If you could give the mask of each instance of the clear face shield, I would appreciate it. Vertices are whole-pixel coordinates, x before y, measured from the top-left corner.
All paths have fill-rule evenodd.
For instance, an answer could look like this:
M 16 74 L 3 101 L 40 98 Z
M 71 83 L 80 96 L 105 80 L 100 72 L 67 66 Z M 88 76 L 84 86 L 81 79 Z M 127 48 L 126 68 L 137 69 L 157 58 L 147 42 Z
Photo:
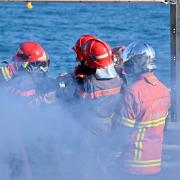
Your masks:
M 45 73 L 47 72 L 49 68 L 50 60 L 43 62 L 37 61 L 39 62 L 26 62 L 26 60 L 30 57 L 26 56 L 27 57 L 23 56 L 23 58 L 16 56 L 15 55 L 12 59 L 12 60 L 14 64 L 17 68 L 18 69 L 22 68 L 29 72 L 38 73 Z
M 29 62 L 27 66 L 26 65 L 26 69 L 28 72 L 37 73 L 46 73 L 48 70 L 50 61 L 48 59 L 48 62 Z

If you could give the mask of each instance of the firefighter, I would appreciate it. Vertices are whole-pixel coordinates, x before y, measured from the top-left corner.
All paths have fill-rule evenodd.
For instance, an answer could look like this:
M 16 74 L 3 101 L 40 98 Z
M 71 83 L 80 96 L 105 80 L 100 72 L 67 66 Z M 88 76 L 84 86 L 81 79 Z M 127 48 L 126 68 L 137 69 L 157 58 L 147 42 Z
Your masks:
M 15 54 L 12 59 L 13 65 L 12 65 L 16 70 L 12 79 L 8 84 L 8 88 L 11 93 L 12 94 L 17 96 L 14 97 L 22 97 L 19 99 L 23 99 L 27 102 L 34 104 L 41 105 L 39 104 L 44 103 L 46 104 L 54 102 L 56 100 L 55 96 L 56 82 L 54 79 L 48 77 L 47 74 L 50 62 L 49 56 L 48 55 L 42 47 L 41 45 L 36 42 L 32 41 L 26 41 L 22 43 L 21 42 L 20 46 Z
M 97 39 L 96 37 L 90 34 L 85 34 L 87 35 L 82 35 L 76 42 L 72 49 L 73 49 L 76 54 L 76 63 L 75 67 L 74 74 L 77 80 L 80 81 L 87 75 L 89 74 L 89 70 L 85 64 L 85 61 L 83 55 L 83 49 L 86 43 L 91 40 L 96 39 Z
M 110 145 L 112 140 L 110 135 L 111 123 L 111 118 L 114 112 L 116 104 L 119 100 L 120 96 L 122 80 L 118 75 L 114 67 L 112 59 L 112 52 L 110 46 L 105 42 L 101 40 L 97 39 L 92 39 L 87 42 L 84 46 L 82 51 L 87 71 L 86 75 L 83 81 L 76 89 L 75 96 L 77 99 L 76 103 L 78 120 L 80 121 L 87 133 L 83 137 L 82 143 L 85 147 L 83 148 L 85 157 L 83 158 L 86 162 L 82 162 L 82 167 L 84 175 L 84 179 L 94 179 L 92 178 L 107 179 L 108 168 L 107 166 L 109 162 L 111 149 Z M 83 151 L 82 154 L 83 157 Z
M 57 95 L 61 101 L 63 99 L 66 103 L 72 102 L 76 88 L 79 84 L 82 84 L 84 79 L 87 74 L 89 74 L 89 69 L 85 64 L 82 53 L 82 49 L 83 47 L 89 40 L 96 39 L 96 37 L 90 34 L 86 34 L 81 36 L 80 37 L 72 48 L 76 55 L 75 66 L 74 71 L 73 73 L 69 73 L 61 74 L 57 77 L 58 85 L 59 87 L 58 88 Z
M 160 172 L 161 164 L 161 159 L 163 136 L 163 132 L 166 119 L 168 115 L 168 111 L 170 104 L 170 96 L 168 88 L 158 79 L 154 73 L 154 70 L 156 70 L 155 60 L 155 52 L 153 48 L 148 44 L 143 42 L 132 42 L 125 50 L 122 55 L 125 71 L 130 79 L 132 78 L 131 84 L 125 89 L 124 95 L 122 101 L 118 107 L 119 108 L 113 118 L 120 124 L 120 132 L 123 132 L 123 151 L 122 155 L 123 159 L 123 163 L 125 170 L 128 174 L 127 178 L 131 179 L 135 179 L 148 178 L 153 179 L 154 175 L 158 174 Z M 149 176 L 142 176 L 147 175 Z
M 84 79 L 83 84 L 76 89 L 76 97 L 83 100 L 88 101 L 91 103 L 94 103 L 94 111 L 100 116 L 105 117 L 109 117 L 112 115 L 113 111 L 113 105 L 115 100 L 116 102 L 116 98 L 111 99 L 113 98 L 111 97 L 119 96 L 121 89 L 122 80 L 120 79 L 115 70 L 112 59 L 112 52 L 110 46 L 105 42 L 98 39 L 92 39 L 86 43 L 83 49 L 83 56 L 85 60 L 85 63 L 87 71 L 86 76 Z M 102 103 L 103 101 L 109 103 Z M 99 101 L 101 105 L 98 104 Z

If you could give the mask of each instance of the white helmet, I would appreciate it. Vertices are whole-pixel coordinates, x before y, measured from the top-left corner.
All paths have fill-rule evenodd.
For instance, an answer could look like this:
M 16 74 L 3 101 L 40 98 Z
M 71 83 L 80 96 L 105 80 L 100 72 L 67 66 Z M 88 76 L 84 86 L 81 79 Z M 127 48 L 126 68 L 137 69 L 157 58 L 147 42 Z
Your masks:
M 156 69 L 155 61 L 154 60 L 155 56 L 155 52 L 153 48 L 148 44 L 143 42 L 134 42 L 130 43 L 123 53 L 122 56 L 123 61 L 126 73 L 129 74 L 137 74 L 145 72 L 152 71 Z

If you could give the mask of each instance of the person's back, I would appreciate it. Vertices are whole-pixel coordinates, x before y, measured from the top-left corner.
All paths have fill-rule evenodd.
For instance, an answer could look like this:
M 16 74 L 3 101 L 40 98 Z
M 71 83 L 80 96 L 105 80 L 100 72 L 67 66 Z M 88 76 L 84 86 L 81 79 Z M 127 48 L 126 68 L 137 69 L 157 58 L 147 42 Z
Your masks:
M 132 135 L 132 140 L 129 151 L 126 154 L 127 161 L 128 171 L 137 174 L 154 174 L 160 172 L 161 157 L 163 137 L 163 132 L 165 123 L 165 119 L 167 118 L 170 101 L 169 91 L 156 77 L 153 73 L 143 73 L 136 82 L 125 91 L 125 97 L 122 105 L 130 103 L 134 104 L 128 108 L 126 106 L 122 106 L 121 112 L 122 114 L 122 124 L 129 127 L 134 127 Z
M 121 131 L 125 132 L 122 139 L 126 145 L 123 152 L 124 156 L 124 165 L 125 169 L 129 174 L 142 175 L 148 175 L 160 173 L 163 136 L 165 121 L 167 117 L 170 104 L 170 96 L 168 88 L 161 82 L 156 77 L 153 72 L 156 68 L 154 61 L 155 53 L 152 47 L 145 43 L 136 42 L 129 45 L 125 51 L 123 55 L 124 66 L 127 74 L 133 78 L 132 84 L 131 84 L 125 89 L 123 98 L 118 111 L 117 112 L 117 117 L 115 118 L 118 122 L 118 114 L 120 115 Z M 137 179 L 143 177 L 143 176 L 138 176 Z

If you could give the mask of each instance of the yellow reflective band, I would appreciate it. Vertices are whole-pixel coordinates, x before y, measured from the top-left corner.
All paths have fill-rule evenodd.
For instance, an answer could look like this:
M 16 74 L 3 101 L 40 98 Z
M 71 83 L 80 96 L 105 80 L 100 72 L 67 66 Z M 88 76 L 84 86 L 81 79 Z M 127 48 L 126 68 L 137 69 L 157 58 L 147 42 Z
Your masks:
M 25 62 L 21 65 L 25 68 L 28 66 L 29 62 Z
M 142 153 L 143 143 L 142 143 L 144 139 L 146 128 L 141 128 L 143 129 L 139 129 L 139 131 L 137 135 L 137 139 L 135 143 L 135 152 L 134 159 L 136 160 L 140 160 L 142 157 Z
M 136 160 L 140 158 L 138 158 L 139 150 L 139 145 L 140 137 L 142 129 L 139 129 L 139 131 L 137 135 L 137 139 L 135 143 L 135 152 L 134 159 Z
M 154 123 L 143 125 L 138 125 L 137 124 L 138 128 L 142 128 L 146 127 L 147 128 L 154 127 L 165 124 L 165 119 L 162 120 L 156 123 Z
M 122 117 L 122 121 L 121 122 L 122 124 L 127 126 L 130 127 L 134 127 L 136 121 L 134 120 L 129 119 L 124 117 Z
M 167 116 L 169 114 L 166 114 L 166 115 L 162 117 L 157 119 L 151 120 L 145 122 L 141 122 L 138 124 L 146 124 L 155 123 L 159 121 L 164 120 Z
M 48 58 L 45 52 L 44 52 L 42 56 L 37 59 L 40 61 L 47 61 L 48 59 Z
M 6 75 L 9 80 L 11 79 L 11 77 L 9 73 L 9 71 L 7 67 L 5 67 L 5 71 Z
M 5 80 L 8 81 L 8 77 L 7 79 L 6 74 L 4 68 L 5 67 L 1 67 L 1 70 Z
M 127 160 L 124 162 L 130 163 L 132 163 L 135 164 L 133 163 L 138 164 L 143 164 L 156 163 L 160 163 L 161 161 L 161 159 L 156 159 L 154 160 Z
M 148 167 L 157 166 L 161 166 L 161 163 L 155 163 L 153 164 L 143 164 L 145 165 L 141 164 L 128 164 L 128 166 L 135 167 Z
M 138 122 L 137 125 L 138 128 L 147 127 L 155 127 L 160 125 L 165 124 L 165 120 L 167 117 L 167 115 L 165 116 L 155 120 L 152 120 L 144 122 Z

